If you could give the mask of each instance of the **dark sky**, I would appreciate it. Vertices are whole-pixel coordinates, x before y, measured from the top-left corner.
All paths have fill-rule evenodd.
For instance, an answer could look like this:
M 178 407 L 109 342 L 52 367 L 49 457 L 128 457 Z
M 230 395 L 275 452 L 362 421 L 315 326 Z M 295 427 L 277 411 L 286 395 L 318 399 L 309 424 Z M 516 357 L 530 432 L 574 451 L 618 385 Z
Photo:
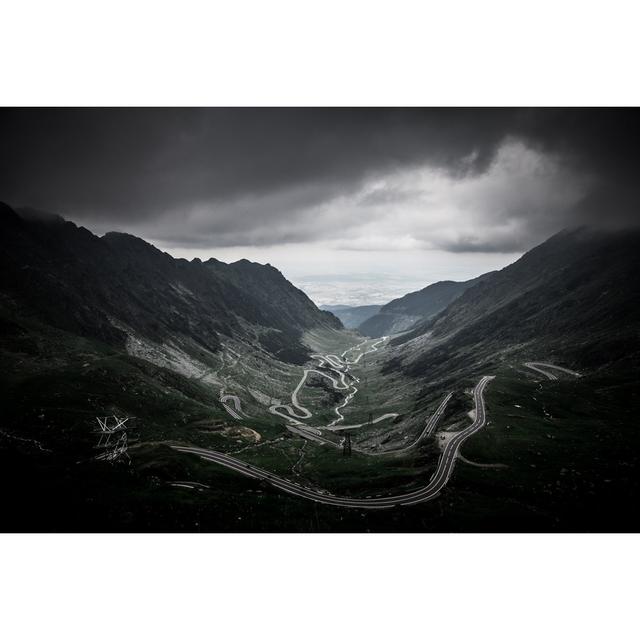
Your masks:
M 58 213 L 99 233 L 114 229 L 135 233 L 178 255 L 243 255 L 298 266 L 292 271 L 308 273 L 315 254 L 315 265 L 343 260 L 342 272 L 350 272 L 361 263 L 385 255 L 422 255 L 429 251 L 461 256 L 476 253 L 511 255 L 527 249 L 562 228 L 581 224 L 630 225 L 639 222 L 640 185 L 639 175 L 640 111 L 634 109 L 189 109 L 4 108 L 0 110 L 0 199 L 14 206 L 27 205 Z

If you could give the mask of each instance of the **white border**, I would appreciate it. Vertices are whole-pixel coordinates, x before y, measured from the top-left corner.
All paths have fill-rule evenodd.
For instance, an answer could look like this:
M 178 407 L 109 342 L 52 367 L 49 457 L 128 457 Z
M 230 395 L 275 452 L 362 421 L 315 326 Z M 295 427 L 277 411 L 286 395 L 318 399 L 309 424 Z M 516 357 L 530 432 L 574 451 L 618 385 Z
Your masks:
M 183 0 L 176 2 L 142 0 L 115 0 L 89 3 L 84 0 L 25 0 L 3 3 L 0 11 L 2 76 L 0 86 L 0 104 L 11 105 L 573 105 L 638 105 L 640 94 L 637 78 L 637 3 L 621 0 L 604 2 L 564 0 L 449 0 L 445 2 L 409 0 L 311 0 L 237 0 L 230 2 Z
M 146 638 L 167 639 L 204 637 L 325 640 L 329 638 L 416 638 L 420 637 L 492 639 L 588 638 L 637 638 L 637 578 L 640 567 L 637 536 L 529 536 L 394 535 L 384 536 L 157 535 L 13 536 L 0 537 L 0 604 L 0 633 L 11 640 L 41 638 L 81 639 Z

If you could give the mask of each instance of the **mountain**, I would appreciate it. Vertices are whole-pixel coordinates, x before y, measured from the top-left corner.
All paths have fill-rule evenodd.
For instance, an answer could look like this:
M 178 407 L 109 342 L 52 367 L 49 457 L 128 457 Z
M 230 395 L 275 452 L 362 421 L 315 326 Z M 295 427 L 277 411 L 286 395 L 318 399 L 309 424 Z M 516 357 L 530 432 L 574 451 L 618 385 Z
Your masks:
M 389 368 L 400 368 L 408 375 L 454 376 L 461 371 L 490 366 L 505 360 L 545 359 L 577 369 L 618 368 L 627 372 L 636 368 L 640 357 L 640 230 L 608 231 L 581 228 L 561 232 L 527 253 L 513 264 L 484 278 L 468 289 L 443 311 L 392 342 L 399 354 Z
M 321 305 L 320 309 L 328 311 L 340 319 L 344 326 L 351 329 L 356 328 L 368 319 L 376 314 L 381 309 L 381 305 L 347 306 L 349 305 Z
M 243 260 L 233 263 L 176 259 L 137 237 L 113 232 L 100 237 L 60 217 L 28 209 L 15 210 L 0 203 L 0 387 L 4 396 L 0 408 L 0 480 L 17 483 L 21 490 L 5 505 L 16 527 L 58 531 L 110 528 L 115 519 L 137 516 L 139 524 L 166 506 L 172 513 L 175 498 L 157 497 L 172 489 L 171 477 L 192 478 L 192 470 L 172 454 L 173 443 L 190 442 L 201 446 L 239 448 L 281 434 L 280 419 L 268 411 L 271 405 L 285 398 L 318 343 L 350 343 L 337 317 L 319 309 L 275 268 Z M 96 418 L 108 416 L 127 420 L 127 430 L 105 436 Z M 168 520 L 183 521 L 176 513 Z
M 424 530 L 426 522 L 443 529 L 485 529 L 573 528 L 577 512 L 610 516 L 625 509 L 637 494 L 637 417 L 640 341 L 640 231 L 610 232 L 579 229 L 559 233 L 504 269 L 472 281 L 450 301 L 452 283 L 439 283 L 386 305 L 396 314 L 420 318 L 408 331 L 376 346 L 343 329 L 338 318 L 320 309 L 270 265 L 175 259 L 135 236 L 113 232 L 100 237 L 57 216 L 0 206 L 0 387 L 0 480 L 17 490 L 6 492 L 5 519 L 13 529 L 58 531 L 235 529 L 287 530 L 319 527 L 362 528 L 360 511 L 350 516 L 326 504 L 310 517 L 307 504 L 224 469 L 184 449 L 219 451 L 293 482 L 347 495 L 373 496 L 413 488 L 432 476 L 447 438 L 468 429 L 473 390 L 482 376 L 496 375 L 486 394 L 486 426 L 466 443 L 444 502 L 424 504 L 431 512 L 407 507 L 372 512 L 366 528 Z M 579 370 L 583 377 L 543 381 L 521 369 L 526 361 L 542 361 Z M 353 439 L 353 456 L 343 456 L 342 434 L 314 428 L 334 421 L 341 408 Z M 126 433 L 104 434 L 95 418 L 109 416 L 128 420 Z M 350 366 L 339 372 L 340 386 L 326 377 L 340 368 L 326 364 L 351 351 Z M 311 380 L 308 361 L 312 352 L 328 354 Z M 299 419 L 301 407 L 309 407 L 311 429 L 301 433 Z M 426 425 L 439 430 L 425 437 Z
M 28 209 L 15 210 L 1 204 L 0 292 L 6 308 L 16 317 L 33 318 L 48 326 L 123 349 L 133 340 L 155 344 L 174 343 L 189 356 L 197 357 L 218 351 L 223 337 L 238 339 L 257 346 L 283 362 L 302 363 L 310 353 L 300 340 L 303 332 L 316 327 L 341 328 L 340 321 L 328 312 L 319 310 L 305 294 L 288 282 L 276 268 L 243 260 L 229 265 L 213 259 L 207 261 L 176 259 L 139 238 L 123 233 L 110 233 L 100 237 L 57 216 Z
M 464 282 L 446 281 L 437 282 L 418 291 L 407 294 L 401 298 L 395 299 L 380 308 L 379 312 L 358 325 L 358 330 L 364 335 L 372 337 L 378 337 L 402 332 L 410 329 L 420 322 L 431 317 L 444 309 L 467 289 L 473 286 L 489 274 Z

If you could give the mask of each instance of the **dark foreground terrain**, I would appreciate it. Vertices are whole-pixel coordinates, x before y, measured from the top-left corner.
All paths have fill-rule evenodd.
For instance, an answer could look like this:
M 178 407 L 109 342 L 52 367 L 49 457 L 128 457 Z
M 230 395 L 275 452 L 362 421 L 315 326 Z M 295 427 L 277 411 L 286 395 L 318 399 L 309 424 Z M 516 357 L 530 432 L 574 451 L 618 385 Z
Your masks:
M 635 504 L 640 491 L 640 436 L 634 418 L 639 392 L 637 380 L 612 386 L 610 379 L 585 378 L 578 380 L 542 381 L 514 369 L 497 376 L 486 393 L 489 422 L 485 429 L 469 440 L 461 450 L 466 461 L 458 460 L 452 479 L 439 497 L 428 503 L 382 511 L 335 508 L 291 497 L 276 489 L 191 456 L 177 454 L 167 446 L 147 444 L 131 450 L 131 464 L 121 461 L 113 464 L 82 458 L 88 449 L 76 433 L 57 428 L 59 439 L 70 439 L 64 455 L 54 455 L 28 440 L 17 441 L 4 437 L 0 440 L 0 474 L 4 488 L 3 531 L 373 531 L 386 532 L 451 531 L 468 532 L 517 531 L 596 532 L 640 530 L 640 519 Z M 373 461 L 360 453 L 346 459 L 337 451 L 321 450 L 309 462 L 307 483 L 318 483 L 338 494 L 357 495 L 419 485 L 429 473 L 430 457 L 417 451 L 413 456 Z M 282 461 L 265 453 L 256 462 L 275 471 Z M 189 488 L 170 485 L 176 480 L 204 483 L 208 488 Z M 291 442 L 291 455 L 297 446 Z

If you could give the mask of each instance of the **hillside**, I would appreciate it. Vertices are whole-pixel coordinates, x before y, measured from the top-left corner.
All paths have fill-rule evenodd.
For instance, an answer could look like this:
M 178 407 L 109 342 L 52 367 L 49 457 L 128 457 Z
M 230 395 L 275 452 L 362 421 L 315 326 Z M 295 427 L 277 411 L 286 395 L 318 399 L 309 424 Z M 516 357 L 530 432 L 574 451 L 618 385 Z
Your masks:
M 364 336 L 377 337 L 399 333 L 410 329 L 420 322 L 431 317 L 444 309 L 467 289 L 474 285 L 489 274 L 465 282 L 445 281 L 436 282 L 418 291 L 409 293 L 402 297 L 394 300 L 381 307 L 377 314 L 362 322 L 357 328 Z
M 0 227 L 3 239 L 0 255 L 0 293 L 17 316 L 35 318 L 47 325 L 87 338 L 97 339 L 117 348 L 124 348 L 131 337 L 157 344 L 171 340 L 188 354 L 200 357 L 202 349 L 213 354 L 219 349 L 222 337 L 235 338 L 259 345 L 283 361 L 302 362 L 308 353 L 300 341 L 303 331 L 316 327 L 341 327 L 340 322 L 331 314 L 320 311 L 306 295 L 291 284 L 274 267 L 244 261 L 228 265 L 213 259 L 208 261 L 176 259 L 138 238 L 124 233 L 110 233 L 100 237 L 57 216 L 26 210 L 15 211 L 3 204 L 0 210 Z
M 354 329 L 377 313 L 381 309 L 381 305 L 347 306 L 349 305 L 321 305 L 320 309 L 328 311 L 340 319 L 345 328 Z
M 390 368 L 400 367 L 409 375 L 455 375 L 457 371 L 490 366 L 506 360 L 531 358 L 566 364 L 577 369 L 612 368 L 631 370 L 637 366 L 640 352 L 640 283 L 637 278 L 640 268 L 640 231 L 610 232 L 583 228 L 559 233 L 527 253 L 515 263 L 490 275 L 469 289 L 441 313 L 393 341 L 399 355 Z
M 58 216 L 0 205 L 0 380 L 4 401 L 0 406 L 0 458 L 5 478 L 19 477 L 24 492 L 12 508 L 21 515 L 24 495 L 40 505 L 39 529 L 56 530 L 57 508 L 64 501 L 67 522 L 83 529 L 87 510 L 96 496 L 111 486 L 117 502 L 131 494 L 128 456 L 123 456 L 122 475 L 113 474 L 98 456 L 106 452 L 96 431 L 98 416 L 125 416 L 130 419 L 126 442 L 144 493 L 143 503 L 173 467 L 166 459 L 166 444 L 161 444 L 147 463 L 145 452 L 152 442 L 199 441 L 215 446 L 241 446 L 282 430 L 268 408 L 274 398 L 283 397 L 315 346 L 325 340 L 343 350 L 355 340 L 332 314 L 318 310 L 308 297 L 288 282 L 276 268 L 242 260 L 235 263 L 176 259 L 134 236 L 115 232 L 99 237 Z M 98 492 L 88 497 L 84 492 L 88 482 Z M 42 486 L 49 487 L 56 500 L 41 493 Z M 241 424 L 239 416 L 252 418 L 248 427 Z M 47 511 L 49 503 L 59 505 L 52 513 Z

